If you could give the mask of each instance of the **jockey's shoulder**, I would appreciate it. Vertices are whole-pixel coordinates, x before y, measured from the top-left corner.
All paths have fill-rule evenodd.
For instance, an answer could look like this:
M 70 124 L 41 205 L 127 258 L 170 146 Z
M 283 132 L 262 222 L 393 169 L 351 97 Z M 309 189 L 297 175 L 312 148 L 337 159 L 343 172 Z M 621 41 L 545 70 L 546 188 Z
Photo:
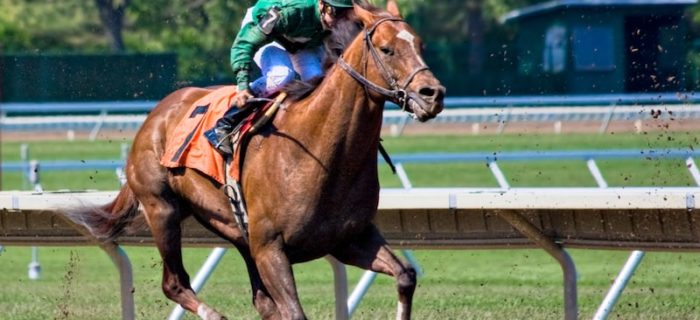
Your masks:
M 253 14 L 258 17 L 267 13 L 270 9 L 274 7 L 278 9 L 282 14 L 287 15 L 293 15 L 295 11 L 316 8 L 318 0 L 258 0 L 255 5 Z

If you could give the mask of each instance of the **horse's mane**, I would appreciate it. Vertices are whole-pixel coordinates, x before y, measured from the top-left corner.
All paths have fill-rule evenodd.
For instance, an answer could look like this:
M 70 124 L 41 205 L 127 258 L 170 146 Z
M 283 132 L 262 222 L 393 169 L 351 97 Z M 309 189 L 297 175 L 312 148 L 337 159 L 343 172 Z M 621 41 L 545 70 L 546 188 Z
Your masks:
M 323 65 L 324 75 L 332 67 L 348 45 L 354 40 L 363 28 L 361 23 L 352 10 L 348 10 L 347 15 L 347 19 L 342 19 L 331 29 L 331 33 L 324 41 L 324 47 L 325 51 Z M 286 87 L 282 90 L 288 94 L 288 101 L 298 101 L 306 97 L 318 87 L 324 78 L 322 76 L 306 82 L 296 80 L 285 86 Z M 379 16 L 388 15 L 386 11 L 361 0 L 357 2 L 361 7 Z

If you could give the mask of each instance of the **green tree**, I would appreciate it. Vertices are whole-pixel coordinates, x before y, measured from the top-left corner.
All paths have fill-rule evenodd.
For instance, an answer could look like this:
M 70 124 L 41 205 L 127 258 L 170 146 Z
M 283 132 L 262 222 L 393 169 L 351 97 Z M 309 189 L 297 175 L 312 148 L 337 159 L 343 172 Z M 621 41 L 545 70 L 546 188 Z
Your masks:
M 125 51 L 125 48 L 122 35 L 125 14 L 131 0 L 95 0 L 99 14 L 100 19 L 103 25 L 110 43 L 111 50 L 114 52 L 121 52 Z
M 513 34 L 511 30 L 499 22 L 499 17 L 511 10 L 536 2 L 531 0 L 496 0 L 492 1 L 474 0 L 449 0 L 437 1 L 415 0 L 399 0 L 400 7 L 404 9 L 406 18 L 422 37 L 428 48 L 427 59 L 440 78 L 448 84 L 452 84 L 450 91 L 457 94 L 476 93 L 468 90 L 476 90 L 468 78 L 479 79 L 482 86 L 487 80 L 482 75 L 487 74 L 495 78 L 494 68 L 501 73 L 507 73 L 511 59 L 506 58 L 514 53 L 507 50 L 507 44 L 512 41 Z M 461 86 L 456 89 L 455 84 Z
M 152 52 L 173 51 L 177 52 L 181 78 L 186 79 L 209 79 L 203 81 L 210 82 L 230 78 L 230 68 L 228 63 L 229 49 L 240 27 L 240 23 L 248 7 L 252 5 L 255 1 L 200 0 L 196 1 L 188 0 L 134 0 L 129 12 L 129 25 L 125 34 L 125 39 L 128 48 L 141 52 Z
M 201 80 L 205 82 L 226 81 L 231 78 L 228 63 L 229 48 L 239 29 L 245 10 L 256 1 L 199 0 L 0 0 L 0 51 L 16 53 L 125 52 L 176 52 L 178 56 L 179 78 L 185 80 Z M 478 74 L 489 62 L 488 57 L 493 56 L 494 43 L 507 41 L 507 35 L 498 22 L 498 17 L 511 9 L 535 2 L 531 0 L 444 0 L 440 1 L 418 0 L 397 0 L 405 17 L 418 31 L 442 63 L 446 64 L 446 70 L 469 70 L 473 74 Z M 372 0 L 374 4 L 384 6 L 385 0 Z
M 0 50 L 5 53 L 20 53 L 43 54 L 51 53 L 148 52 L 159 52 L 170 51 L 178 53 L 180 79 L 218 78 L 228 78 L 228 50 L 239 28 L 241 20 L 246 10 L 255 1 L 199 0 L 97 0 L 93 1 L 75 0 L 0 0 L 0 37 Z
M 94 3 L 90 1 L 75 0 L 0 0 L 0 51 L 10 53 L 45 53 L 73 51 L 92 52 L 106 50 L 107 44 L 101 31 L 101 26 Z

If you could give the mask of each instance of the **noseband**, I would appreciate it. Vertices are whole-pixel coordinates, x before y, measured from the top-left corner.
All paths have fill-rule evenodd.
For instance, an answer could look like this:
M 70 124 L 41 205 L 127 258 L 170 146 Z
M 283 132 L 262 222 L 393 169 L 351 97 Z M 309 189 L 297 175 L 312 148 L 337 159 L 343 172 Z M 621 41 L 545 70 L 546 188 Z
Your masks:
M 341 55 L 338 59 L 338 65 L 351 76 L 366 87 L 384 96 L 401 106 L 402 110 L 406 112 L 410 100 L 415 98 L 414 93 L 408 94 L 406 89 L 418 73 L 429 69 L 426 65 L 422 65 L 413 70 L 405 80 L 402 85 L 397 80 L 393 73 L 389 70 L 380 57 L 378 52 L 371 40 L 371 36 L 379 25 L 384 22 L 391 21 L 403 21 L 403 19 L 395 17 L 390 17 L 378 20 L 369 28 L 365 30 L 365 35 L 364 39 L 368 51 L 370 52 L 373 59 L 380 69 L 380 73 L 384 79 L 389 84 L 390 88 L 389 90 L 374 83 L 358 72 L 345 62 Z

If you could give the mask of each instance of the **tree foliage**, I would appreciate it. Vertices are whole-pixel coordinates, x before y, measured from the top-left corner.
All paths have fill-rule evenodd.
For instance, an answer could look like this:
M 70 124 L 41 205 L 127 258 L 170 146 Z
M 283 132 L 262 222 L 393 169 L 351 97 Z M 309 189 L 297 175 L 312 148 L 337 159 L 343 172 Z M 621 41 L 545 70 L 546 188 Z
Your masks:
M 187 76 L 181 78 L 194 79 L 209 78 L 215 80 L 229 77 L 229 49 L 237 33 L 246 10 L 254 1 L 200 0 L 195 1 L 189 0 L 134 0 L 130 11 L 128 33 L 125 37 L 128 48 L 144 52 L 151 52 L 174 51 L 178 53 L 180 69 L 180 73 Z
M 254 4 L 255 0 L 235 1 L 221 0 L 0 0 L 0 52 L 40 54 L 55 53 L 76 53 L 123 52 L 128 53 L 177 52 L 180 79 L 210 82 L 232 78 L 228 61 L 230 46 L 240 26 L 240 22 L 247 8 Z M 479 72 L 490 64 L 502 65 L 510 53 L 506 44 L 511 42 L 512 32 L 498 22 L 498 17 L 511 10 L 536 3 L 543 0 L 397 0 L 405 17 L 423 37 L 435 58 L 448 70 L 465 70 Z M 690 9 L 691 29 L 696 35 L 700 30 L 700 8 L 695 6 Z M 369 0 L 376 5 L 384 5 L 386 0 Z M 114 17 L 122 18 L 121 23 L 115 23 Z
M 107 46 L 94 2 L 81 0 L 0 0 L 0 51 L 5 52 L 46 53 L 82 51 L 87 52 L 103 51 Z
M 97 0 L 93 1 L 75 0 L 0 0 L 0 52 L 9 53 L 48 54 L 56 53 L 145 52 L 177 52 L 180 76 L 185 79 L 226 78 L 228 71 L 228 51 L 238 29 L 245 10 L 255 1 L 199 0 Z M 124 10 L 123 25 L 120 26 L 123 43 L 115 37 L 107 24 L 111 23 L 109 15 L 119 14 L 119 10 Z M 100 6 L 106 11 L 101 19 Z

